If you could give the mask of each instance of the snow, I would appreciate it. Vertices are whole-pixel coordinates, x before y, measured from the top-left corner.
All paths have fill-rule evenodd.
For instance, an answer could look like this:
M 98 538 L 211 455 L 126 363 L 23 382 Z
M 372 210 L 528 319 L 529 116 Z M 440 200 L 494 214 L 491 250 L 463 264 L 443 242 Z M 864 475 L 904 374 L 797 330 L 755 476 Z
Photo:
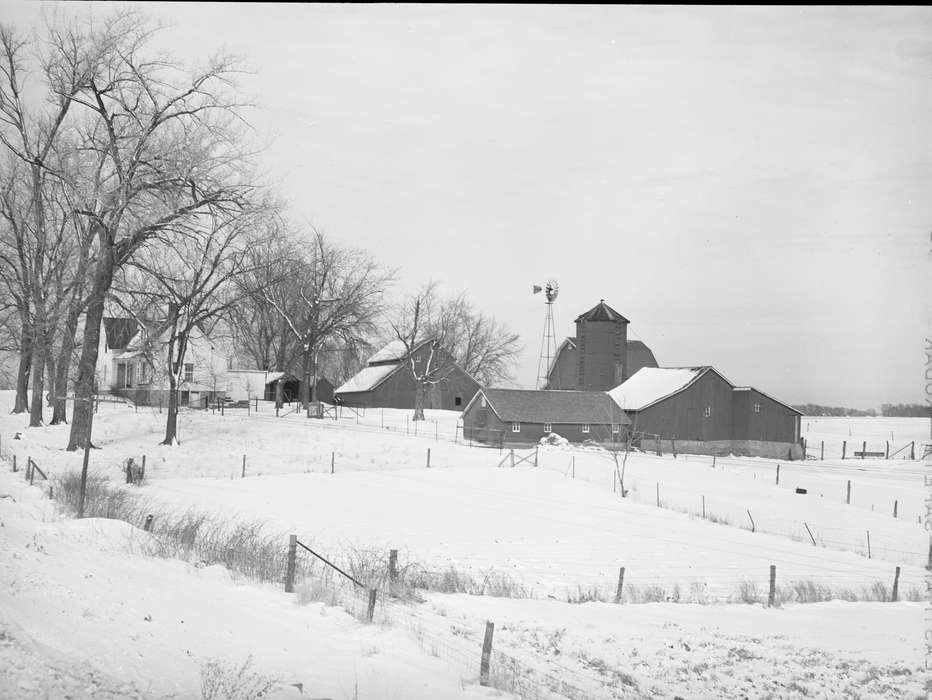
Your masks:
M 397 363 L 364 368 L 359 372 L 334 391 L 338 394 L 344 393 L 368 391 L 374 388 L 400 366 Z
M 400 340 L 395 340 L 390 342 L 369 358 L 368 364 L 379 362 L 401 360 L 407 355 L 407 351 L 404 342 Z
M 599 679 L 614 679 L 616 692 L 671 697 L 916 696 L 921 694 L 922 608 L 918 602 L 788 604 L 771 611 L 758 605 L 720 604 L 747 581 L 766 593 L 770 564 L 776 564 L 778 587 L 800 580 L 855 591 L 882 582 L 889 590 L 895 566 L 901 566 L 900 596 L 923 592 L 928 536 L 919 522 L 927 491 L 922 465 L 900 460 L 806 462 L 631 453 L 625 466 L 625 500 L 613 488 L 616 464 L 611 454 L 597 446 L 540 446 L 537 466 L 497 467 L 508 451 L 457 444 L 459 414 L 427 410 L 427 422 L 410 422 L 411 411 L 380 409 L 344 413 L 340 420 L 307 420 L 299 411 L 277 418 L 270 402 L 259 402 L 259 411 L 182 411 L 179 446 L 159 446 L 166 418 L 157 411 L 103 403 L 95 419 L 91 471 L 110 477 L 114 484 L 144 498 L 147 508 L 161 514 L 194 508 L 230 519 L 262 519 L 271 533 L 292 534 L 341 563 L 352 549 L 399 550 L 400 565 L 453 566 L 480 579 L 490 570 L 506 574 L 534 600 L 428 594 L 426 604 L 394 605 L 393 619 L 382 625 L 362 625 L 340 610 L 319 604 L 297 605 L 280 587 L 237 579 L 222 567 L 152 557 L 149 535 L 125 523 L 103 519 L 63 520 L 43 494 L 8 469 L 15 453 L 21 470 L 31 455 L 50 476 L 80 469 L 82 454 L 64 452 L 69 426 L 26 428 L 27 418 L 9 414 L 10 392 L 0 392 L 0 660 L 16 668 L 10 680 L 0 679 L 0 696 L 43 696 L 26 687 L 52 688 L 52 681 L 30 672 L 40 658 L 58 673 L 54 682 L 98 688 L 82 697 L 134 697 L 134 693 L 189 697 L 198 695 L 199 671 L 209 658 L 239 663 L 252 654 L 258 670 L 281 679 L 277 697 L 300 697 L 290 683 L 303 683 L 305 697 L 493 697 L 497 692 L 477 687 L 475 665 L 485 620 L 496 621 L 495 650 L 585 688 L 584 697 L 608 697 Z M 627 591 L 658 585 L 670 596 L 678 586 L 684 599 L 707 599 L 709 605 L 566 603 L 568 597 L 594 592 L 611 601 L 621 565 Z M 442 652 L 437 659 L 411 631 L 413 621 L 460 645 L 473 666 L 453 663 Z M 146 485 L 123 488 L 120 465 L 129 456 L 147 455 Z M 699 517 L 703 495 L 707 514 L 729 519 L 730 526 Z M 873 558 L 867 558 L 862 535 L 869 529 Z M 847 480 L 853 482 L 851 505 L 844 503 Z M 898 499 L 900 517 L 892 518 L 891 501 Z
M 623 410 L 641 410 L 654 403 L 681 390 L 697 378 L 706 368 L 701 367 L 689 368 L 657 368 L 643 367 L 623 383 L 612 390 L 608 393 Z

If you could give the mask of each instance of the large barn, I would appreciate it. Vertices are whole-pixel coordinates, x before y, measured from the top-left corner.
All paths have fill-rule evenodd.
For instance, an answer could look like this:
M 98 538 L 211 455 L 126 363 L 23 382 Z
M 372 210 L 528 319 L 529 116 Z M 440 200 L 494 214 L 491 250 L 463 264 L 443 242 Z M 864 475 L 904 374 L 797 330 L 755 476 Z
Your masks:
M 478 391 L 463 411 L 463 429 L 465 439 L 494 445 L 535 443 L 545 436 L 555 433 L 572 442 L 583 442 L 590 440 L 603 443 L 625 442 L 630 420 L 607 393 L 599 391 L 566 391 L 544 390 L 494 389 L 485 388 Z
M 603 299 L 595 306 L 575 319 L 576 335 L 565 339 L 560 345 L 548 371 L 548 379 L 544 389 L 581 390 L 608 390 L 621 383 L 643 367 L 656 367 L 657 363 L 650 348 L 641 341 L 628 338 L 629 320 L 607 305 Z
M 433 362 L 442 368 L 442 380 L 433 385 L 427 393 L 424 408 L 431 409 L 462 410 L 479 389 L 479 384 L 472 376 L 456 363 L 450 353 L 440 347 L 430 347 L 432 341 L 426 340 L 415 346 L 409 355 L 401 341 L 390 342 L 370 358 L 362 370 L 335 390 L 335 398 L 343 404 L 366 407 L 414 408 L 417 385 L 410 367 L 412 362 L 416 365 L 427 362 L 430 352 L 434 353 Z
M 658 441 L 675 441 L 678 451 L 702 454 L 737 454 L 781 458 L 801 459 L 800 430 L 801 412 L 752 387 L 736 387 L 711 366 L 670 368 L 643 368 L 626 381 L 610 391 L 610 395 L 631 420 L 631 429 L 642 449 L 655 449 Z

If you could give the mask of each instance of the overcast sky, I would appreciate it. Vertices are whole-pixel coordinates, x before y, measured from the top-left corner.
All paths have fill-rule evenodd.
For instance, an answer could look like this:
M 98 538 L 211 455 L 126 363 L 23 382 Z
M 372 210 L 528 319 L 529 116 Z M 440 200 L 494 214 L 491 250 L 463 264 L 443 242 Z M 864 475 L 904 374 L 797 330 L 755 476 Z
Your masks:
M 554 309 L 559 335 L 573 334 L 573 318 L 603 299 L 630 320 L 629 334 L 648 343 L 662 366 L 711 364 L 736 384 L 752 384 L 790 403 L 813 402 L 865 407 L 924 399 L 925 337 L 932 336 L 929 275 L 932 204 L 932 11 L 928 8 L 777 8 L 165 4 L 139 6 L 155 19 L 172 24 L 160 37 L 161 45 L 185 60 L 200 61 L 219 48 L 241 54 L 256 73 L 242 82 L 258 104 L 252 123 L 271 143 L 263 162 L 292 206 L 292 215 L 346 242 L 366 248 L 388 266 L 399 268 L 405 290 L 437 278 L 449 294 L 465 290 L 477 305 L 520 333 L 525 347 L 518 370 L 518 385 L 534 386 L 544 320 L 544 300 L 530 286 L 555 277 L 562 290 Z M 0 2 L 4 20 L 33 27 L 55 4 Z M 68 4 L 57 11 L 108 13 L 114 4 Z

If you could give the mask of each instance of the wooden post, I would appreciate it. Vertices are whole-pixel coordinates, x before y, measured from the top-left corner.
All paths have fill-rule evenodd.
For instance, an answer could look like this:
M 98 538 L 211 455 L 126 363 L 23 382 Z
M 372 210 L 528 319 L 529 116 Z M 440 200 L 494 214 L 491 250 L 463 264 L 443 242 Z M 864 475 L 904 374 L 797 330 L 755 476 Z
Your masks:
M 246 454 L 243 454 L 242 461 L 242 477 L 240 478 L 245 478 L 246 466 Z
M 780 475 L 780 464 L 778 464 L 776 468 L 776 485 L 779 485 Z
M 613 493 L 616 493 L 616 491 L 617 473 L 613 470 L 613 486 L 612 484 Z
M 366 622 L 372 622 L 374 616 L 374 612 L 376 603 L 377 593 L 377 589 L 373 588 L 369 590 L 368 603 L 366 617 Z
M 671 450 L 673 454 L 673 458 L 676 459 L 677 455 L 675 443 L 675 437 L 671 437 Z
M 52 500 L 53 498 L 53 488 L 50 484 L 49 489 L 49 500 Z
M 861 458 L 864 459 L 866 455 L 866 439 L 862 444 L 862 454 Z
M 825 440 L 821 441 L 820 454 L 820 460 L 824 460 L 824 441 Z
M 910 459 L 911 461 L 915 460 L 915 441 L 911 441 L 910 452 Z
M 705 518 L 705 497 L 703 494 L 701 497 L 701 503 L 702 517 Z
M 147 532 L 151 531 L 154 518 L 153 514 L 148 514 L 144 522 L 143 529 Z
M 812 533 L 807 523 L 805 521 L 804 524 L 810 536 L 813 546 L 816 546 L 816 542 Z
M 716 463 L 716 457 L 714 454 L 713 457 L 712 467 L 714 470 Z
M 898 502 L 896 499 L 894 502 L 893 513 L 893 517 L 895 518 L 899 517 L 897 516 L 898 506 Z
M 335 474 L 335 451 L 332 451 L 331 460 L 331 474 Z
M 514 448 L 510 449 L 510 462 L 512 469 L 515 465 L 514 458 Z
M 572 476 L 573 479 L 575 479 L 575 456 L 574 454 L 571 458 Z M 15 455 L 14 457 L 14 465 L 15 463 Z
M 769 586 L 768 603 L 768 607 L 773 607 L 775 602 L 775 594 L 776 572 L 776 565 L 770 565 L 770 577 Z
M 389 579 L 392 583 L 396 580 L 398 571 L 397 570 L 397 558 L 398 550 L 392 549 L 389 553 L 389 560 L 388 567 Z
M 660 497 L 659 482 L 657 482 L 656 485 L 656 504 L 659 509 L 660 506 Z
M 891 598 L 891 602 L 897 602 L 898 598 L 898 584 L 900 573 L 900 566 L 895 567 L 895 575 L 893 584 L 892 589 Z
M 430 456 L 431 452 L 430 448 L 427 448 L 427 456 L 426 467 L 430 469 Z
M 886 450 L 885 459 L 889 459 L 889 454 L 890 446 L 889 441 L 886 441 Z
M 482 647 L 480 665 L 480 686 L 489 686 L 490 678 L 490 665 L 492 646 L 494 631 L 494 623 L 487 620 L 486 625 L 485 634 Z
M 435 441 L 439 441 L 439 423 L 435 421 Z
M 841 459 L 844 460 L 846 456 L 846 441 L 843 441 L 842 448 L 842 454 Z
M 625 572 L 625 567 L 620 567 L 618 581 L 616 590 L 615 601 L 616 604 L 621 604 L 623 601 L 623 587 Z
M 756 526 L 754 522 L 750 512 L 748 508 L 747 511 L 752 528 L 752 532 L 756 532 Z
M 535 446 L 534 467 L 538 467 L 539 453 L 539 446 Z
M 868 557 L 870 560 L 871 556 L 870 535 L 869 530 L 868 529 L 866 532 L 867 536 L 867 547 Z
M 850 505 L 851 493 L 851 482 L 849 479 L 847 482 L 846 500 L 846 504 Z
M 285 583 L 285 593 L 291 593 L 294 589 L 294 583 L 296 563 L 296 559 L 297 539 L 296 535 L 290 535 L 287 556 L 287 563 Z
M 13 472 L 15 473 L 17 470 L 17 457 L 15 453 L 13 455 Z
M 140 480 L 144 480 L 145 478 L 146 456 L 147 455 L 142 455 L 142 460 L 141 473 Z

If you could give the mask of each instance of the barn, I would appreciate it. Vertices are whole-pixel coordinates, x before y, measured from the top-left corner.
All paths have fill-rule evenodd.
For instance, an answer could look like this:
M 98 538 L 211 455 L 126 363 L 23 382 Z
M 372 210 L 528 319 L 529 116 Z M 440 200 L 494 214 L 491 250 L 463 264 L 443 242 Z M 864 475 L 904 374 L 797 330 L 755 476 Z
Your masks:
M 463 411 L 463 430 L 465 439 L 496 445 L 535 443 L 548 434 L 555 433 L 572 442 L 583 442 L 589 440 L 606 443 L 625 441 L 630 420 L 605 391 L 575 391 L 500 389 L 485 388 L 478 391 Z
M 363 369 L 335 390 L 336 401 L 348 405 L 365 407 L 414 408 L 417 386 L 410 367 L 411 361 L 416 365 L 427 362 L 430 352 L 434 353 L 433 361 L 441 370 L 442 380 L 433 385 L 427 393 L 424 408 L 431 409 L 461 410 L 473 397 L 479 389 L 479 384 L 472 376 L 456 363 L 450 353 L 440 347 L 430 347 L 432 340 L 425 340 L 414 347 L 409 355 L 401 341 L 390 342 L 370 358 Z
M 800 412 L 752 387 L 736 387 L 712 366 L 667 368 L 642 368 L 629 379 L 610 391 L 610 395 L 631 421 L 631 429 L 637 443 L 643 449 L 653 450 L 665 440 L 669 450 L 674 440 L 678 451 L 701 454 L 735 454 L 779 458 L 801 458 L 800 431 Z

